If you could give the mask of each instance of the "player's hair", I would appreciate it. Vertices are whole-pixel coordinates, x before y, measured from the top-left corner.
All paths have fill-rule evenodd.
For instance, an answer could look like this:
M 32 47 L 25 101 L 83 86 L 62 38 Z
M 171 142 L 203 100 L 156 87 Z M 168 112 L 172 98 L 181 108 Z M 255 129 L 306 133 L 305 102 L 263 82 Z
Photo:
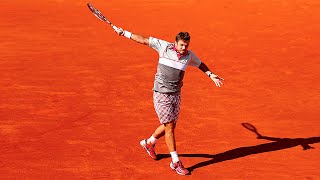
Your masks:
M 178 40 L 190 41 L 190 37 L 191 38 L 189 33 L 187 32 L 181 32 L 177 34 L 176 37 L 176 42 L 180 41 Z

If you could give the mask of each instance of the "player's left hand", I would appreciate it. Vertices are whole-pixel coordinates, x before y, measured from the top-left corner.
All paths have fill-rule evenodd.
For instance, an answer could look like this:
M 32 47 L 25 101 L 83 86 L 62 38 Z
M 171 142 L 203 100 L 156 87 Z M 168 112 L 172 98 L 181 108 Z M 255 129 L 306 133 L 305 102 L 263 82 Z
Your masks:
M 210 77 L 214 82 L 216 86 L 221 87 L 221 85 L 223 85 L 224 78 L 223 80 L 223 78 L 218 76 L 219 75 L 211 74 Z

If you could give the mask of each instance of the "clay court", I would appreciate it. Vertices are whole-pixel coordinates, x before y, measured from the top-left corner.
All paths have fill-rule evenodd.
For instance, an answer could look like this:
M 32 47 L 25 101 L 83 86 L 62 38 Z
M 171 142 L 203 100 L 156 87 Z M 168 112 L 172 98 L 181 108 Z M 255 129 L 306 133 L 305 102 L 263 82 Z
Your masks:
M 211 179 L 299 179 L 313 180 L 320 179 L 320 142 L 319 109 L 320 105 L 319 86 L 320 55 L 319 51 L 320 33 L 320 2 L 316 0 L 244 0 L 240 1 L 224 0 L 152 0 L 91 0 L 90 2 L 115 24 L 134 33 L 155 37 L 172 42 L 179 31 L 188 31 L 191 35 L 190 49 L 217 74 L 225 79 L 224 86 L 219 89 L 200 69 L 188 67 L 184 80 L 181 112 L 176 131 L 177 150 L 184 164 L 192 173 L 188 176 L 179 176 L 169 168 L 170 158 L 164 139 L 159 139 L 156 150 L 160 158 L 156 161 L 152 160 L 139 145 L 140 140 L 149 136 L 159 124 L 152 102 L 152 90 L 158 55 L 153 49 L 118 36 L 109 26 L 93 16 L 86 6 L 87 1 L 81 0 L 14 0 L 3 2 L 0 14 L 0 165 L 0 179 Z M 242 126 L 246 122 L 254 125 L 263 138 L 258 139 L 257 135 Z

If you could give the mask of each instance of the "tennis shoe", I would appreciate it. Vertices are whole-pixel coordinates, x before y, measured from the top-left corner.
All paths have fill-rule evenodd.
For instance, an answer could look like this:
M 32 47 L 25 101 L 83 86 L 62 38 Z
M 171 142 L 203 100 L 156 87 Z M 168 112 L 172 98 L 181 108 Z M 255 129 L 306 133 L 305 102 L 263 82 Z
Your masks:
M 152 159 L 156 160 L 157 158 L 157 153 L 156 155 L 154 148 L 155 150 L 155 144 L 147 144 L 147 142 L 145 138 L 144 140 L 140 141 L 140 144 L 143 149 L 145 149 L 148 154 Z
M 190 172 L 183 166 L 181 161 L 179 161 L 175 163 L 171 162 L 170 165 L 171 169 L 176 171 L 177 174 L 182 175 L 188 175 Z

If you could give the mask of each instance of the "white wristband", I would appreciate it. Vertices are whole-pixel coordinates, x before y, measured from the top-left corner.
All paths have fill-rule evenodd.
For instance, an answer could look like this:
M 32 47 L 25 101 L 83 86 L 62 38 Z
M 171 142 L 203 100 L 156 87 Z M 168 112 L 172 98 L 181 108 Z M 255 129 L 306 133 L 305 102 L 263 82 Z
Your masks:
M 213 73 L 211 72 L 208 74 L 208 75 L 210 78 Z
M 131 38 L 132 34 L 131 32 L 125 30 L 124 33 L 124 37 L 128 38 L 129 40 Z

